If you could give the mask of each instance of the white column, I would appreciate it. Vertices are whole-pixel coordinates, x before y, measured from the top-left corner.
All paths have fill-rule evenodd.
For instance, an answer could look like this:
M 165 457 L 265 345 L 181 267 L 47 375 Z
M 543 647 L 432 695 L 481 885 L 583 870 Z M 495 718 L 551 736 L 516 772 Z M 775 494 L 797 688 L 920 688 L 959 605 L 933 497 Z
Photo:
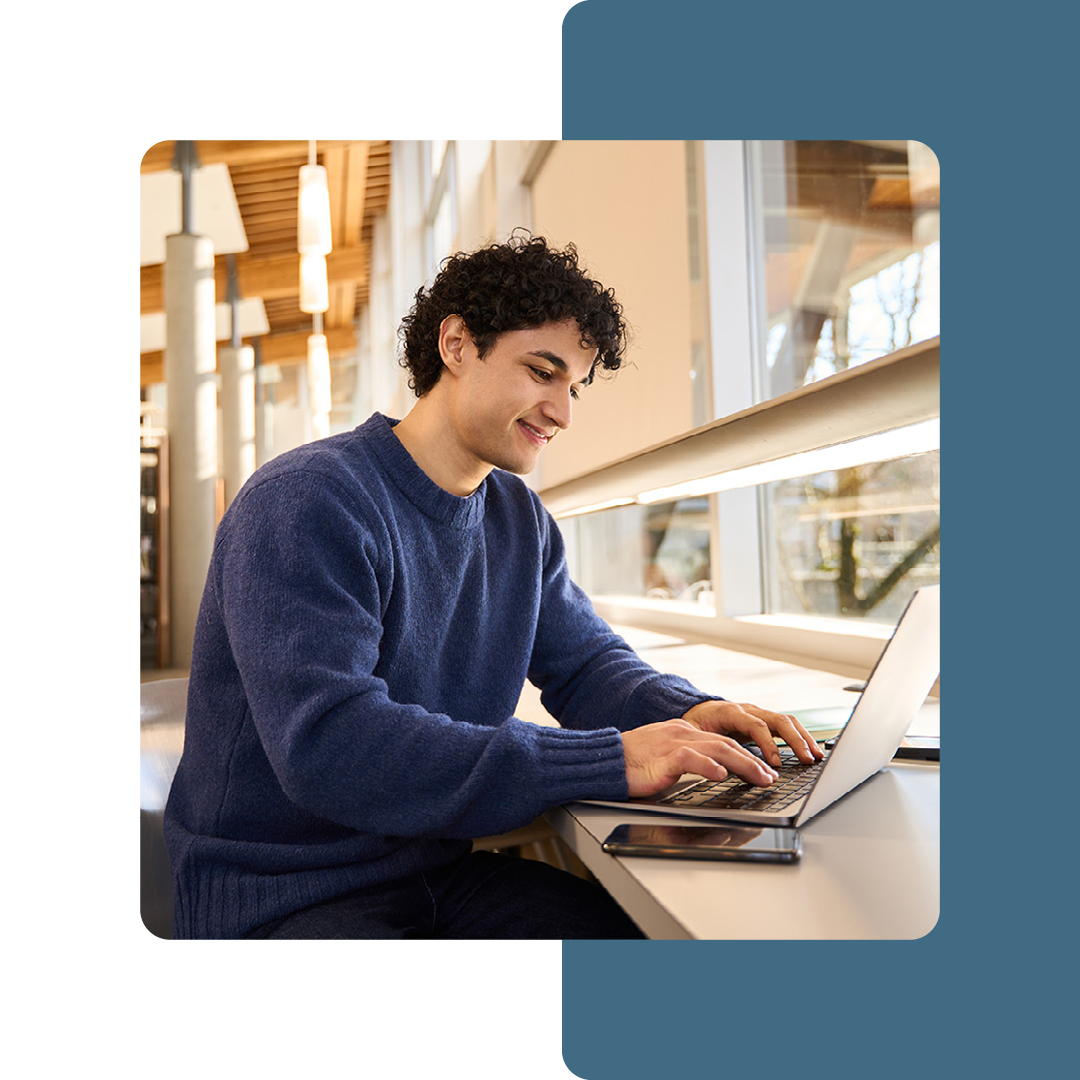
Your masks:
M 260 467 L 273 457 L 274 428 L 274 385 L 280 378 L 280 372 L 276 365 L 261 364 L 256 370 L 257 397 L 255 427 L 256 467 Z
M 315 437 L 312 418 L 310 386 L 308 377 L 307 364 L 301 364 L 296 369 L 298 405 L 301 418 L 301 426 L 302 430 L 301 443 L 305 444 L 312 441 Z
M 198 609 L 205 583 L 216 526 L 217 423 L 214 254 L 211 238 L 184 233 L 167 236 L 164 281 L 166 324 L 165 370 L 167 390 L 170 457 L 171 583 L 171 624 L 172 666 L 189 667 Z
M 254 350 L 249 346 L 224 346 L 218 352 L 221 371 L 222 457 L 225 506 L 229 504 L 256 467 Z

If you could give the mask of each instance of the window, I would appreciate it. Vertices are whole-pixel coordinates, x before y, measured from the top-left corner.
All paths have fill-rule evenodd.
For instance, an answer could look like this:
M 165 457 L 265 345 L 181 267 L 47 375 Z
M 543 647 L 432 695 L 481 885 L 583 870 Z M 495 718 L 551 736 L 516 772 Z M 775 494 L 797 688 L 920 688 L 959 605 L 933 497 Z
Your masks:
M 886 426 L 903 427 L 936 415 L 937 336 L 939 332 L 939 184 L 936 158 L 922 144 L 899 142 L 698 143 L 687 149 L 688 232 L 692 254 L 686 288 L 703 296 L 701 351 L 692 356 L 696 395 L 708 385 L 708 403 L 694 402 L 694 420 L 704 446 L 712 428 L 754 412 L 757 455 L 794 454 L 841 442 L 855 450 L 851 461 L 751 478 L 722 491 L 723 483 L 652 505 L 598 477 L 594 503 L 627 494 L 639 503 L 562 519 L 574 574 L 607 617 L 743 640 L 780 633 L 788 654 L 821 655 L 805 634 L 881 638 L 895 622 L 915 587 L 939 580 L 939 455 L 935 445 L 860 457 L 858 439 L 876 431 L 867 415 L 892 409 Z M 901 381 L 932 352 L 933 368 L 920 367 L 919 416 L 906 421 L 881 373 L 889 365 Z M 812 392 L 840 385 L 845 392 L 829 396 L 830 408 L 807 420 L 791 400 L 824 402 Z M 768 415 L 776 416 L 776 430 L 768 437 Z
M 762 401 L 939 334 L 938 241 L 939 195 L 936 162 L 922 144 L 841 142 L 760 142 L 747 145 L 750 251 L 758 336 L 765 346 L 754 351 L 756 398 Z
M 454 238 L 457 232 L 456 195 L 456 164 L 455 143 L 446 141 L 423 143 L 428 164 L 427 171 L 428 177 L 423 189 L 426 193 L 425 220 L 425 258 L 427 266 L 427 283 L 431 282 L 437 274 L 442 260 L 453 252 Z
M 711 561 L 712 516 L 708 498 L 699 497 L 645 506 L 634 504 L 566 520 L 563 530 L 575 547 L 571 557 L 573 578 L 589 593 L 623 600 L 640 598 L 674 607 L 712 613 L 715 609 Z
M 766 612 L 864 618 L 895 625 L 916 586 L 938 582 L 939 494 L 939 453 L 933 452 L 777 482 L 762 487 L 760 497 L 764 509 Z
M 935 158 L 921 143 L 757 142 L 747 147 L 750 259 L 755 322 L 754 379 L 757 400 L 770 399 L 939 335 L 939 271 L 939 185 Z M 757 529 L 761 549 L 762 611 L 774 614 L 817 615 L 894 623 L 916 585 L 938 580 L 938 453 L 791 479 L 758 487 L 754 521 L 742 510 L 724 516 L 719 528 Z

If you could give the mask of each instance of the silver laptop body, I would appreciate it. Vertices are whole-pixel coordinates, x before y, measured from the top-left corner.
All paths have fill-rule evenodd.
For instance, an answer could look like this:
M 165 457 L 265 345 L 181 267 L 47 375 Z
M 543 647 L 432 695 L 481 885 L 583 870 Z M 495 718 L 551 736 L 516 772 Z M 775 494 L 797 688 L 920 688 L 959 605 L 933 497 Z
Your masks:
M 893 635 L 883 651 L 837 743 L 821 767 L 814 784 L 807 793 L 781 810 L 673 806 L 668 800 L 702 781 L 685 778 L 651 798 L 621 801 L 583 800 L 589 804 L 718 820 L 750 822 L 767 825 L 800 826 L 888 764 L 939 675 L 940 660 L 940 585 L 918 588 L 904 612 Z

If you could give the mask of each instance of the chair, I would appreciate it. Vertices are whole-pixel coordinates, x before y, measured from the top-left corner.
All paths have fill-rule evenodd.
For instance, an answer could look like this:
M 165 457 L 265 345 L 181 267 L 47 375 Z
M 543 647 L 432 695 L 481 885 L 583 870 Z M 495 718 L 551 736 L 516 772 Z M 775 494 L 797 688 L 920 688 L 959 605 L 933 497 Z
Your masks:
M 501 834 L 473 839 L 472 851 L 494 851 L 543 862 L 587 880 L 596 879 L 542 816 L 524 827 Z
M 141 687 L 140 745 L 141 804 L 140 813 L 141 873 L 141 913 L 144 924 L 150 932 L 161 938 L 171 939 L 173 906 L 171 877 L 163 830 L 163 815 L 170 788 L 183 748 L 188 678 L 165 679 L 143 683 Z

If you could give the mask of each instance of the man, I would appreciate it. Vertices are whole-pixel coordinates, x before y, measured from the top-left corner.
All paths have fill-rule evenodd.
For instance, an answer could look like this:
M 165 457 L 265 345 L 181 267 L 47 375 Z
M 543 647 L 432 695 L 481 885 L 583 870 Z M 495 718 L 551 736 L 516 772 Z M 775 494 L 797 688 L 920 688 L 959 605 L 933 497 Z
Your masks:
M 532 471 L 546 443 L 570 426 L 573 400 L 602 368 L 617 370 L 625 347 L 625 324 L 614 296 L 580 270 L 574 249 L 552 250 L 542 238 L 519 238 L 447 261 L 429 291 L 421 288 L 402 328 L 405 364 L 419 401 L 400 423 L 377 414 L 354 431 L 300 447 L 261 468 L 237 496 L 219 527 L 194 642 L 185 745 L 166 811 L 178 937 L 630 937 L 640 933 L 602 889 L 544 864 L 471 849 L 471 838 L 521 827 L 552 806 L 580 798 L 624 798 L 655 793 L 688 771 L 720 780 L 730 771 L 757 786 L 772 782 L 779 759 L 773 735 L 781 735 L 805 762 L 822 756 L 815 742 L 792 717 L 716 699 L 646 665 L 601 621 L 568 576 L 560 533 L 535 494 L 516 475 Z M 511 716 L 526 676 L 537 685 L 559 728 L 525 723 Z M 742 743 L 757 742 L 765 761 L 750 753 Z

